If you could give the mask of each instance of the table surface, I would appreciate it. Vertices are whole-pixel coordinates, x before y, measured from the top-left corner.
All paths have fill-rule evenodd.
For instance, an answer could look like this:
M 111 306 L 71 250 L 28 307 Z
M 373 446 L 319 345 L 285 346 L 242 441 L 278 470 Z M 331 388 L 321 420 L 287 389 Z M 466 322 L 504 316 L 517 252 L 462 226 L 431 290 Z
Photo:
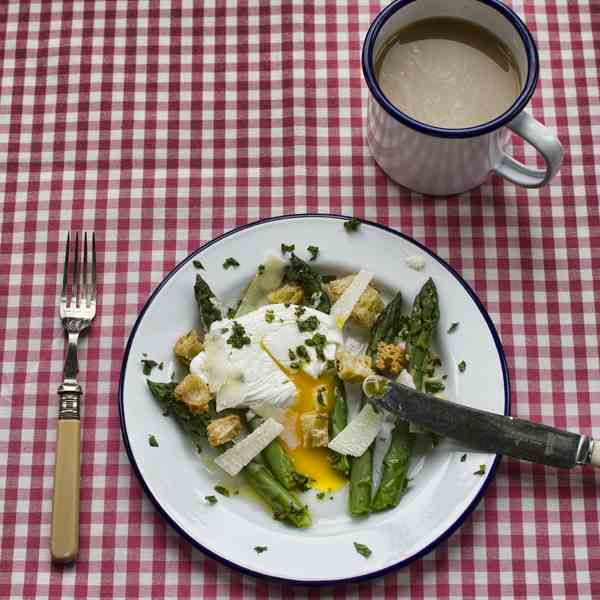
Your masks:
M 38 598 L 329 597 L 333 591 L 292 588 L 243 576 L 196 551 L 165 524 L 141 491 L 121 442 L 116 395 L 123 349 L 133 321 L 152 289 L 179 260 L 215 235 L 258 218 L 296 212 L 330 212 L 359 215 L 395 227 L 425 243 L 460 271 L 486 304 L 503 340 L 512 379 L 513 414 L 600 436 L 599 320 L 600 309 L 599 134 L 600 11 L 589 1 L 513 1 L 539 44 L 542 77 L 530 106 L 533 115 L 557 132 L 567 151 L 564 167 L 551 185 L 540 191 L 520 189 L 494 176 L 479 189 L 457 197 L 433 199 L 411 194 L 390 182 L 374 163 L 365 142 L 366 91 L 360 68 L 361 41 L 381 2 L 227 2 L 189 2 L 161 7 L 143 2 L 7 2 L 0 9 L 0 171 L 1 201 L 0 348 L 1 357 L 0 450 L 0 598 Z M 401 571 L 360 585 L 336 587 L 335 597 L 491 598 L 496 597 L 600 598 L 599 480 L 589 467 L 566 472 L 505 459 L 483 501 L 460 529 L 430 554 Z M 81 497 L 81 549 L 76 565 L 54 568 L 48 560 L 57 395 L 65 348 L 56 305 L 63 242 L 68 231 L 96 230 L 101 274 L 99 313 L 80 353 L 84 389 Z M 515 142 L 515 156 L 535 162 L 535 151 Z

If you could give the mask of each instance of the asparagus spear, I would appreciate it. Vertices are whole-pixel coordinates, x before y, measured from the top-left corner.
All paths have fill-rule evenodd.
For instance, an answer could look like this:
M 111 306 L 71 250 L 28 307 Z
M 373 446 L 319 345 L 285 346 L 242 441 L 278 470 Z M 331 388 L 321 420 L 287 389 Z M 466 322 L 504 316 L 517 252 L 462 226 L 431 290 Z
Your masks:
M 345 388 L 344 383 L 335 375 L 333 389 L 335 402 L 331 414 L 331 437 L 332 439 L 346 427 L 347 423 L 347 408 Z M 347 477 L 350 473 L 350 463 L 348 457 L 337 453 L 333 451 L 330 451 L 329 457 L 332 468 L 340 472 Z
M 354 516 L 365 515 L 369 513 L 371 509 L 373 444 L 361 457 L 352 460 L 350 482 L 350 513 Z M 390 342 L 394 340 L 398 334 L 402 325 L 402 316 L 401 312 L 402 296 L 399 291 L 381 313 L 372 328 L 367 353 L 373 357 L 376 353 L 377 344 L 382 341 Z M 362 406 L 367 401 L 363 394 Z
M 432 336 L 439 320 L 439 307 L 436 286 L 430 277 L 415 298 L 410 318 L 408 335 L 409 369 L 417 390 L 422 391 L 428 352 Z
M 396 339 L 402 327 L 405 318 L 402 314 L 402 295 L 399 291 L 379 315 L 373 326 L 369 343 L 366 353 L 374 359 L 377 351 L 377 347 L 380 342 L 391 343 Z
M 322 279 L 319 273 L 314 270 L 304 261 L 292 253 L 290 259 L 290 263 L 286 275 L 286 280 L 291 283 L 298 285 L 303 289 L 305 304 L 320 311 L 329 314 L 331 307 L 331 302 L 328 295 L 322 287 Z
M 288 490 L 299 489 L 304 490 L 309 489 L 309 479 L 296 471 L 293 462 L 287 453 L 279 439 L 275 439 L 262 451 L 262 455 L 266 463 L 277 480 Z M 255 429 L 262 424 L 263 420 L 257 416 L 249 421 L 249 425 L 251 429 Z
M 382 477 L 371 507 L 373 511 L 380 511 L 396 507 L 406 489 L 408 482 L 407 476 L 410 456 L 414 437 L 409 433 L 409 426 L 407 422 L 398 421 L 392 433 L 391 443 L 383 461 Z
M 308 527 L 311 523 L 311 518 L 307 506 L 302 504 L 296 496 L 287 490 L 277 481 L 259 456 L 249 463 L 241 472 L 245 480 L 268 505 L 273 511 L 275 518 L 298 527 Z M 162 407 L 165 414 L 173 414 L 186 433 L 196 444 L 206 439 L 206 427 L 211 417 L 207 414 L 193 414 L 186 405 L 175 398 L 174 391 L 177 383 L 162 383 L 154 382 L 148 379 L 147 383 L 152 394 Z
M 201 275 L 197 274 L 194 289 L 195 298 L 199 311 L 200 320 L 205 331 L 208 331 L 212 323 L 222 319 L 222 315 L 221 311 L 215 303 L 215 295 L 204 280 Z

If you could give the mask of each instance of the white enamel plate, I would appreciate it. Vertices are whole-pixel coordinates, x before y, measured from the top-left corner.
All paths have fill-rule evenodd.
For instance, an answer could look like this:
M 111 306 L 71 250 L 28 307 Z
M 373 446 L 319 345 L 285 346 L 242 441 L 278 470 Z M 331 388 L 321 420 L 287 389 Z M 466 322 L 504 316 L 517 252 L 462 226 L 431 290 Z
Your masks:
M 178 337 L 199 324 L 192 288 L 197 271 L 192 261 L 200 259 L 205 269 L 202 273 L 217 296 L 229 305 L 234 304 L 268 252 L 279 248 L 282 242 L 295 245 L 298 256 L 307 257 L 306 246 L 315 245 L 321 249 L 315 265 L 324 273 L 347 274 L 362 268 L 375 273 L 375 285 L 389 297 L 401 288 L 408 309 L 420 286 L 431 276 L 438 287 L 441 317 L 435 344 L 448 376 L 446 393 L 450 399 L 501 414 L 509 414 L 509 383 L 503 351 L 493 324 L 475 294 L 452 268 L 419 243 L 391 229 L 364 221 L 356 232 L 346 232 L 342 216 L 299 215 L 261 221 L 232 231 L 207 244 L 181 262 L 154 291 L 134 325 L 123 360 L 119 392 L 121 425 L 128 456 L 147 494 L 167 521 L 196 547 L 227 564 L 251 574 L 310 584 L 359 580 L 401 567 L 427 553 L 461 524 L 480 499 L 494 473 L 498 456 L 474 452 L 446 439 L 426 454 L 418 453 L 412 459 L 410 487 L 396 509 L 360 519 L 350 518 L 347 509 L 347 487 L 326 499 L 317 499 L 314 490 L 301 495 L 312 510 L 314 525 L 299 531 L 274 520 L 261 503 L 243 491 L 228 498 L 219 495 L 215 506 L 204 501 L 216 484 L 228 481 L 205 453 L 199 455 L 173 419 L 163 417 L 157 404 L 148 391 L 140 362 L 144 354 L 166 365 L 161 373 L 155 367 L 152 378 L 167 377 L 172 359 L 171 348 Z M 419 272 L 408 267 L 407 257 L 424 257 L 425 268 Z M 368 559 L 356 552 L 354 541 L 368 546 L 373 552 Z M 225 270 L 222 265 L 227 257 L 236 257 L 241 266 Z M 150 447 L 149 434 L 156 436 L 160 446 Z M 461 324 L 454 333 L 446 333 L 453 321 Z M 461 373 L 456 365 L 463 359 L 468 367 Z M 254 546 L 267 546 L 266 552 L 256 553 Z M 485 474 L 477 475 L 480 465 L 485 465 Z

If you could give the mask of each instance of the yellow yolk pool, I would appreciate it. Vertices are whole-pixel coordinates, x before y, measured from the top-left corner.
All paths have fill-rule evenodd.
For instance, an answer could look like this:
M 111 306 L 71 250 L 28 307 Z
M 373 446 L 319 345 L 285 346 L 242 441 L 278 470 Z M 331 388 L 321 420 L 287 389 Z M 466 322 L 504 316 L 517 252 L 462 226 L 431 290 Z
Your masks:
M 331 468 L 328 457 L 330 451 L 327 447 L 311 448 L 306 448 L 300 445 L 293 449 L 286 447 L 288 453 L 292 459 L 298 472 L 313 479 L 313 487 L 323 491 L 336 491 L 347 482 L 338 472 Z M 291 372 L 286 370 L 286 373 L 297 389 L 297 399 L 291 409 L 299 415 L 296 424 L 296 433 L 301 440 L 302 434 L 299 416 L 304 413 L 314 411 L 318 408 L 316 399 L 318 388 L 326 387 L 326 410 L 329 415 L 333 407 L 333 392 L 332 379 L 328 374 L 316 379 L 301 371 Z

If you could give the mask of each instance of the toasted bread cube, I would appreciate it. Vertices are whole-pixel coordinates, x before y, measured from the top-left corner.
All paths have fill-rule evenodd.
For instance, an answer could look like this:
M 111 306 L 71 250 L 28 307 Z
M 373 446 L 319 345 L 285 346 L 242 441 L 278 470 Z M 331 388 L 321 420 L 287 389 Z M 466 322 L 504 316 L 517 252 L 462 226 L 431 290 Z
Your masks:
M 351 313 L 351 317 L 355 319 L 366 327 L 371 328 L 384 307 L 384 304 L 378 291 L 373 285 L 369 285 L 359 298 Z M 350 275 L 343 278 L 334 280 L 328 284 L 327 290 L 332 302 L 335 303 L 342 295 L 353 281 L 355 275 Z
M 394 375 L 398 375 L 408 364 L 405 348 L 397 345 L 383 342 L 380 342 L 377 347 L 375 362 L 375 367 L 380 371 L 387 371 Z
M 371 367 L 371 358 L 366 355 L 357 355 L 345 350 L 339 349 L 336 355 L 336 362 L 338 377 L 344 381 L 360 383 L 367 377 L 373 374 Z
M 304 413 L 300 415 L 300 422 L 302 434 L 302 445 L 307 448 L 325 447 L 329 442 L 329 419 L 327 413 L 314 411 Z
M 301 304 L 303 300 L 303 291 L 301 287 L 291 284 L 287 284 L 271 292 L 267 296 L 270 303 L 275 304 L 279 303 L 290 304 Z
M 192 359 L 204 349 L 201 341 L 196 331 L 192 330 L 187 333 L 178 339 L 173 349 L 175 356 L 183 365 L 188 367 Z
M 241 422 L 239 416 L 235 415 L 229 415 L 211 421 L 207 427 L 208 440 L 210 445 L 217 446 L 224 444 L 231 441 L 240 434 L 241 428 Z
M 186 404 L 194 414 L 203 413 L 208 412 L 208 406 L 211 399 L 211 394 L 208 385 L 198 377 L 190 374 L 185 377 L 176 387 L 174 391 L 176 399 Z

